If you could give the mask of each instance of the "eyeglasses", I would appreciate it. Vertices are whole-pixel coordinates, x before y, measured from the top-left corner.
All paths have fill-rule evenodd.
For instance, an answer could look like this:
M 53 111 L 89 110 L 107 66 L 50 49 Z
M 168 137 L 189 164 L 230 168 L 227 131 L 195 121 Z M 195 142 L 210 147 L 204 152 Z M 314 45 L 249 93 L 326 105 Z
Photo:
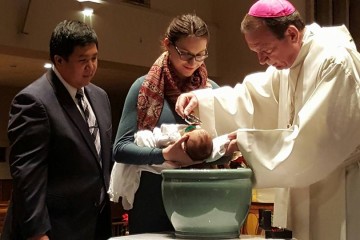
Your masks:
M 180 59 L 184 61 L 189 61 L 193 59 L 193 57 L 196 61 L 201 62 L 205 60 L 208 56 L 208 52 L 206 48 L 205 53 L 201 54 L 194 55 L 194 54 L 184 51 L 180 51 L 176 45 L 174 44 L 173 44 L 176 50 L 179 55 Z

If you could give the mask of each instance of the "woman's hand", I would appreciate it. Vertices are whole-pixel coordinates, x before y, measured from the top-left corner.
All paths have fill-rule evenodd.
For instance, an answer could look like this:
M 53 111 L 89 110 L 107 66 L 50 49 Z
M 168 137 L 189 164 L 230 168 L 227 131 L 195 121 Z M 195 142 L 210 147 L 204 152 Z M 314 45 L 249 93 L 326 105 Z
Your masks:
M 175 108 L 176 112 L 183 118 L 191 113 L 198 105 L 198 100 L 194 93 L 190 92 L 186 93 L 184 93 L 179 96 L 176 103 Z
M 184 143 L 188 140 L 189 136 L 189 135 L 186 134 L 179 139 L 179 140 L 163 149 L 162 153 L 166 161 L 166 162 L 175 167 L 184 167 L 192 165 L 199 163 L 201 163 L 201 161 L 193 161 L 188 155 L 185 151 L 184 147 Z

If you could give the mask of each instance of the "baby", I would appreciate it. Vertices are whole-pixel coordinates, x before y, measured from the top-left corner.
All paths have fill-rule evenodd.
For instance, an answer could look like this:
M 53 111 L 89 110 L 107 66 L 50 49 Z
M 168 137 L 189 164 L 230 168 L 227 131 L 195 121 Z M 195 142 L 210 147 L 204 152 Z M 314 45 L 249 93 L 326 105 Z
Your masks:
M 212 153 L 213 147 L 213 145 L 212 138 L 208 132 L 203 129 L 194 129 L 184 134 L 190 135 L 189 136 L 188 140 L 184 143 L 184 149 L 191 159 L 195 161 L 202 161 L 210 157 Z
M 142 146 L 156 148 L 163 148 L 175 142 L 185 134 L 189 135 L 189 137 L 183 144 L 184 149 L 191 159 L 195 161 L 200 161 L 213 162 L 220 158 L 225 153 L 224 146 L 228 141 L 228 140 L 226 135 L 212 139 L 211 135 L 205 130 L 191 125 L 177 124 L 162 124 L 160 128 L 154 128 L 153 131 L 147 130 L 140 130 L 135 135 L 135 144 Z M 127 210 L 131 209 L 133 205 L 134 196 L 138 188 L 140 180 L 141 171 L 147 171 L 160 174 L 163 169 L 175 167 L 165 162 L 159 165 L 137 165 L 125 164 L 116 162 L 113 167 L 111 174 L 110 183 L 108 193 L 111 201 L 118 202 L 120 197 L 122 197 L 122 204 L 124 209 Z
M 163 148 L 175 142 L 179 139 L 184 135 L 188 135 L 189 137 L 184 143 L 184 149 L 191 159 L 195 161 L 201 161 L 205 160 L 211 156 L 213 149 L 213 143 L 211 135 L 205 130 L 191 125 L 177 124 L 162 124 L 160 128 L 154 128 L 151 135 L 149 130 L 142 130 L 135 134 L 135 143 L 140 146 L 149 146 L 149 145 L 154 147 Z M 146 142 L 144 139 L 141 138 L 146 138 Z

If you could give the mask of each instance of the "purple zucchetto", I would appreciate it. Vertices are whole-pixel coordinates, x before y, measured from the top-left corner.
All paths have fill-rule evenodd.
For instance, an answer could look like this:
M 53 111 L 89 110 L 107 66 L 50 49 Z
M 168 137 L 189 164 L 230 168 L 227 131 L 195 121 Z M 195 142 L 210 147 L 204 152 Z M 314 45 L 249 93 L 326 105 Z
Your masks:
M 250 9 L 248 13 L 250 16 L 266 18 L 272 18 L 288 16 L 296 11 L 295 7 L 288 1 L 286 0 L 259 0 L 253 4 Z

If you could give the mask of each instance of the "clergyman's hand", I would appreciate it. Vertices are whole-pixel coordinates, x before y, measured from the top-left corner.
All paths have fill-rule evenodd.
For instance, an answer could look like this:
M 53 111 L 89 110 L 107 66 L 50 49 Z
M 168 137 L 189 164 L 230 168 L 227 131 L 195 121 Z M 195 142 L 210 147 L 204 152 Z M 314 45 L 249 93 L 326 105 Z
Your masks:
M 184 93 L 179 96 L 176 103 L 175 108 L 176 112 L 183 118 L 191 113 L 198 105 L 198 100 L 194 93 L 190 92 L 186 93 Z
M 234 152 L 239 151 L 237 144 L 237 132 L 235 131 L 233 132 L 228 134 L 228 138 L 230 141 L 226 148 L 226 150 L 225 155 L 228 156 L 232 155 Z

